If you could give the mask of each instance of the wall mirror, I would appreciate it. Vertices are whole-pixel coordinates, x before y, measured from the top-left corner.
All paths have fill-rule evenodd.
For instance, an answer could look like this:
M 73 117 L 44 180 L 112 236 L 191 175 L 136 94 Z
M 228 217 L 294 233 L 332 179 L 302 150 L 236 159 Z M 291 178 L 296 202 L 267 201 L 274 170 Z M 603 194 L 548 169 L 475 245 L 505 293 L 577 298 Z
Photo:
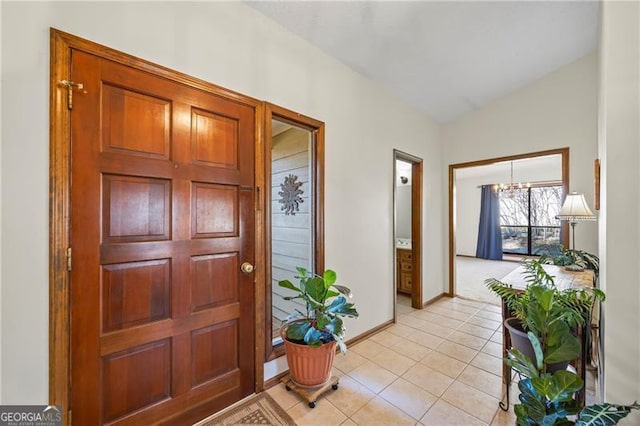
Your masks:
M 285 301 L 282 296 L 291 296 L 290 292 L 278 286 L 278 281 L 288 279 L 297 285 L 297 266 L 318 273 L 324 272 L 323 217 L 323 197 L 324 123 L 266 102 L 265 111 L 265 208 L 266 233 L 265 279 L 266 283 L 265 311 L 266 359 L 270 360 L 282 355 L 284 350 L 279 332 L 283 320 L 296 309 L 304 312 L 305 306 L 297 301 Z

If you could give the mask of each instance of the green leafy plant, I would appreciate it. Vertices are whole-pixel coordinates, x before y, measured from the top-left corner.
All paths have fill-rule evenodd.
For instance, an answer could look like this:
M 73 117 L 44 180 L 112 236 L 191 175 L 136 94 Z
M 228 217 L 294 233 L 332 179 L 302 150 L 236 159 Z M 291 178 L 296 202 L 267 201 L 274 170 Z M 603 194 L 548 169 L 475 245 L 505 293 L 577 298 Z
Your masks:
M 572 288 L 560 290 L 555 286 L 554 278 L 544 269 L 544 265 L 548 260 L 547 256 L 542 256 L 537 260 L 529 260 L 522 263 L 525 271 L 524 275 L 527 286 L 525 290 L 515 289 L 494 278 L 484 280 L 487 287 L 503 299 L 509 308 L 522 323 L 524 329 L 533 331 L 537 335 L 547 331 L 548 327 L 559 322 L 564 323 L 570 328 L 574 328 L 579 325 L 583 325 L 588 318 L 596 299 L 602 301 L 606 298 L 604 293 L 596 288 Z
M 335 340 L 343 353 L 347 352 L 344 341 L 345 329 L 342 317 L 358 317 L 358 313 L 353 303 L 348 303 L 346 299 L 352 297 L 351 291 L 348 287 L 336 284 L 337 276 L 335 272 L 328 269 L 321 275 L 311 273 L 304 268 L 297 267 L 299 283 L 296 287 L 290 280 L 282 280 L 278 282 L 279 286 L 294 291 L 296 295 L 284 297 L 285 300 L 302 299 L 306 306 L 306 313 L 296 309 L 294 313 L 288 316 L 285 322 L 287 339 L 312 346 L 318 346 Z
M 605 403 L 582 408 L 575 398 L 575 393 L 583 388 L 583 380 L 576 374 L 567 370 L 549 371 L 549 365 L 576 359 L 580 353 L 580 342 L 571 330 L 577 326 L 585 324 L 595 300 L 604 300 L 605 294 L 597 289 L 575 289 L 559 290 L 555 285 L 554 278 L 544 270 L 543 264 L 547 260 L 544 256 L 539 260 L 528 261 L 524 263 L 527 288 L 522 292 L 494 279 L 485 280 L 487 287 L 500 296 L 521 322 L 533 349 L 534 359 L 530 358 L 517 349 L 510 349 L 504 362 L 524 377 L 518 383 L 520 404 L 516 404 L 514 409 L 519 425 L 614 425 L 632 410 L 640 408 L 637 402 L 628 406 Z M 575 421 L 568 419 L 575 415 Z
M 580 250 L 575 250 L 565 249 L 560 245 L 560 252 L 554 255 L 550 259 L 553 264 L 563 266 L 575 264 L 585 269 L 593 270 L 597 276 L 599 273 L 599 259 L 596 255 Z

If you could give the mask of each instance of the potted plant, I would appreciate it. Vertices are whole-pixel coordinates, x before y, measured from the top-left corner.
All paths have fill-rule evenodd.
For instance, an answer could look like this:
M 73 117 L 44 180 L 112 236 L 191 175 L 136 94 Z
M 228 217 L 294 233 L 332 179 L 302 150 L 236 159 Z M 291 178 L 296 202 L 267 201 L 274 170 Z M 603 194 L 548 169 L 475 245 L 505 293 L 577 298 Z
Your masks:
M 543 265 L 548 259 L 542 255 L 539 260 L 524 261 L 525 279 L 528 284 L 524 291 L 513 288 L 493 278 L 484 281 L 488 288 L 502 298 L 515 317 L 505 319 L 505 326 L 509 331 L 513 346 L 536 364 L 534 348 L 528 335 L 529 331 L 540 338 L 543 347 L 548 353 L 548 357 L 542 360 L 541 368 L 550 372 L 565 369 L 569 361 L 576 358 L 580 351 L 580 342 L 571 331 L 580 326 L 584 326 L 589 318 L 595 300 L 604 300 L 604 293 L 598 289 L 574 288 L 559 290 L 555 285 L 554 278 L 546 272 Z M 566 355 L 571 353 L 573 357 Z
M 344 342 L 345 328 L 343 322 L 343 317 L 357 317 L 358 313 L 353 303 L 347 303 L 347 297 L 352 297 L 351 290 L 347 287 L 336 284 L 337 276 L 333 270 L 327 270 L 321 275 L 310 273 L 305 268 L 297 267 L 299 284 L 295 285 L 289 280 L 278 281 L 279 286 L 293 291 L 296 295 L 284 297 L 285 300 L 301 299 L 306 307 L 306 312 L 297 310 L 287 317 L 281 331 L 292 381 L 297 385 L 304 387 L 319 386 L 329 381 L 337 344 L 342 353 L 346 353 L 346 346 Z
M 494 279 L 487 280 L 488 287 L 502 298 L 520 322 L 526 334 L 532 356 L 515 347 L 509 350 L 504 362 L 524 377 L 519 381 L 520 401 L 514 408 L 519 425 L 614 425 L 632 410 L 640 408 L 637 403 L 627 406 L 604 403 L 581 408 L 574 394 L 583 388 L 584 383 L 577 374 L 557 366 L 577 358 L 580 353 L 580 343 L 572 333 L 572 328 L 584 324 L 595 300 L 604 300 L 604 293 L 596 289 L 590 291 L 574 289 L 561 291 L 556 288 L 553 278 L 542 268 L 542 261 L 530 261 L 526 266 L 528 285 L 524 291 L 520 292 Z

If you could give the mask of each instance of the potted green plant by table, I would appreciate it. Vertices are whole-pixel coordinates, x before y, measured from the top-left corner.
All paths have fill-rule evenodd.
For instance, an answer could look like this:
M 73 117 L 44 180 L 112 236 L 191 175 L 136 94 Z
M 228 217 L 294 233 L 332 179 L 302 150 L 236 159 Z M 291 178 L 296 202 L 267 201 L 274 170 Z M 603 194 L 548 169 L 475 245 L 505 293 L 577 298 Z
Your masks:
M 284 297 L 285 300 L 301 299 L 305 303 L 306 311 L 297 310 L 287 317 L 281 331 L 290 372 L 291 379 L 297 386 L 308 387 L 320 386 L 329 381 L 337 344 L 342 353 L 346 353 L 346 346 L 344 342 L 345 330 L 343 317 L 358 317 L 358 313 L 353 303 L 347 302 L 347 298 L 353 297 L 348 287 L 336 284 L 337 276 L 333 270 L 327 270 L 321 275 L 311 273 L 304 268 L 297 267 L 299 284 L 295 285 L 289 280 L 278 281 L 279 286 L 293 291 L 295 295 Z
M 580 342 L 572 331 L 578 326 L 585 324 L 595 300 L 604 300 L 604 293 L 597 289 L 572 289 L 560 290 L 555 286 L 554 279 L 542 267 L 543 260 L 525 262 L 528 285 L 524 291 L 517 290 L 495 279 L 485 281 L 489 288 L 503 299 L 516 318 L 506 320 L 514 347 L 509 350 L 504 362 L 524 377 L 518 383 L 520 404 L 514 405 L 518 425 L 614 425 L 632 410 L 640 408 L 637 402 L 628 406 L 603 403 L 582 408 L 574 395 L 584 387 L 583 380 L 575 373 L 565 369 L 568 362 L 580 356 Z M 526 337 L 524 346 L 517 346 L 518 334 L 511 331 L 514 327 L 522 330 Z

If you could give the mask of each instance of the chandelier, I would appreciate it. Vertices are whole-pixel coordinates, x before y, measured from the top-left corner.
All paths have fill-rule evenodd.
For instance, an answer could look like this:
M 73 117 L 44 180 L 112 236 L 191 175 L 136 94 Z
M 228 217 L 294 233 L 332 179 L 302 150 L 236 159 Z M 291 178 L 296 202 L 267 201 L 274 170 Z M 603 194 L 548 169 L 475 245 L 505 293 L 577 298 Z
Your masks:
M 514 191 L 517 189 L 531 188 L 531 184 L 528 182 L 525 183 L 521 182 L 514 183 L 513 176 L 513 161 L 510 162 L 510 183 L 508 184 L 501 183 L 496 186 L 499 191 L 507 192 L 510 197 L 514 197 Z

